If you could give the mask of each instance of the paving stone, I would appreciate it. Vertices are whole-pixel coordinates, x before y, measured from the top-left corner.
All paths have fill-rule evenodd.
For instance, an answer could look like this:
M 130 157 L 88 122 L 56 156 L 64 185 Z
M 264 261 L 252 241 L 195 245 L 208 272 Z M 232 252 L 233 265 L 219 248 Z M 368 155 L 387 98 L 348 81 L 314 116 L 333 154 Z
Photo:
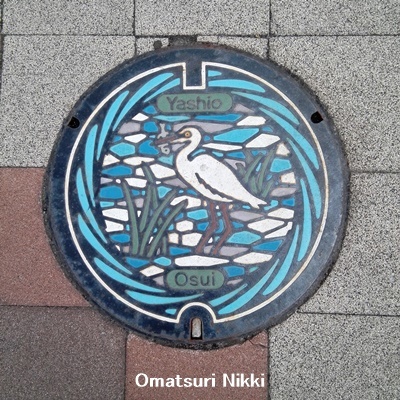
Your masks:
M 82 295 L 76 290 L 65 276 L 55 259 L 49 245 L 45 231 L 42 216 L 41 193 L 44 170 L 40 169 L 0 168 L 0 248 L 3 249 L 0 264 L 0 304 L 17 305 L 80 306 L 88 306 Z
M 270 400 L 292 399 L 301 400 L 319 400 L 323 399 L 336 400 L 358 400 L 395 399 L 400 398 L 400 380 L 399 357 L 400 335 L 400 318 L 383 317 L 344 316 L 295 314 L 285 322 L 270 330 Z
M 232 1 L 224 0 L 201 1 L 197 0 L 189 2 L 181 0 L 177 1 L 165 0 L 136 0 L 135 29 L 137 35 L 158 35 L 162 36 L 181 35 L 218 35 L 261 35 L 268 34 L 269 3 L 261 0 Z
M 204 42 L 215 43 L 219 45 L 224 45 L 248 52 L 252 54 L 256 55 L 262 58 L 266 58 L 268 46 L 268 40 L 264 38 L 237 37 L 230 36 L 230 37 L 223 36 L 219 37 L 215 36 L 200 36 L 196 39 L 200 42 Z
M 347 231 L 342 250 L 338 260 L 325 282 L 315 295 L 302 307 L 302 311 L 338 313 L 355 313 L 387 315 L 400 315 L 400 250 L 398 243 L 400 236 L 400 174 L 354 174 L 351 179 L 351 198 Z
M 56 1 L 48 0 L 4 0 L 4 25 L 3 32 L 7 34 L 49 34 L 100 35 L 132 35 L 133 29 L 134 1 L 112 0 L 92 0 L 88 1 L 76 0 L 60 0 Z
M 374 0 L 361 1 L 311 0 L 306 2 L 302 1 L 280 0 L 272 0 L 271 5 L 272 18 L 271 29 L 272 33 L 278 35 L 330 35 L 353 34 L 363 35 L 376 34 L 398 34 L 400 31 L 400 3 L 395 1 L 389 0 L 374 1 Z
M 61 128 L 63 122 L 80 96 L 98 79 L 112 68 L 134 55 L 135 42 L 133 38 L 123 37 L 50 37 L 6 36 L 5 41 L 2 86 L 0 105 L 0 166 L 42 166 L 46 164 L 56 136 Z
M 92 400 L 124 399 L 125 349 L 125 334 L 124 330 L 107 320 L 96 311 L 88 309 L 74 309 L 18 307 L 3 307 L 0 310 L 1 325 L 0 330 L 0 399 L 8 400 L 27 399 L 37 400 L 48 399 L 84 399 Z
M 144 38 L 137 38 L 136 41 L 136 51 L 137 55 L 141 55 L 141 54 L 156 50 L 159 48 L 163 47 L 167 47 L 169 43 L 169 39 L 165 37 L 148 37 Z
M 400 66 L 397 55 L 400 49 L 400 37 L 290 37 L 270 38 L 270 55 L 273 60 L 289 69 L 303 80 L 319 97 L 331 115 L 345 145 L 351 169 L 367 171 L 375 170 L 400 171 L 400 143 L 398 136 L 400 98 L 399 94 L 400 80 Z
M 237 345 L 222 349 L 207 351 L 199 351 L 176 349 L 163 346 L 141 339 L 134 335 L 129 335 L 127 344 L 126 387 L 126 400 L 145 400 L 149 399 L 156 400 L 194 399 L 211 400 L 217 399 L 232 400 L 248 400 L 265 399 L 267 395 L 267 334 L 264 332 L 241 345 Z M 136 376 L 143 373 L 150 378 L 175 378 L 178 374 L 182 378 L 202 378 L 212 377 L 215 373 L 215 387 L 152 387 L 148 386 L 140 387 L 145 381 L 145 376 L 140 375 L 138 379 L 139 387 L 136 383 Z M 243 374 L 248 377 L 253 373 L 255 377 L 265 376 L 265 387 L 223 387 L 223 374 Z M 213 381 L 208 381 L 210 386 Z

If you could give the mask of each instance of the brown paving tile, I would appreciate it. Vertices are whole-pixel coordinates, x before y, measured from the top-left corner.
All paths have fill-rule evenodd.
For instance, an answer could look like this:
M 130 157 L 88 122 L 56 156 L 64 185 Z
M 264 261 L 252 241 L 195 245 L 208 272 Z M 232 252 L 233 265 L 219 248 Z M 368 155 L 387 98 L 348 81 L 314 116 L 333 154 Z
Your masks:
M 2 255 L 0 261 L 0 304 L 17 305 L 81 306 L 89 305 L 72 285 L 64 275 L 51 250 L 46 235 L 41 212 L 41 192 L 44 169 L 22 168 L 0 168 L 0 247 Z
M 222 349 L 210 351 L 199 351 L 176 349 L 163 346 L 144 340 L 132 334 L 128 338 L 127 346 L 126 385 L 126 400 L 176 400 L 183 399 L 188 400 L 192 399 L 213 400 L 254 400 L 267 398 L 267 334 L 263 332 L 257 336 L 241 345 L 237 345 Z M 175 378 L 178 374 L 182 378 L 192 378 L 211 377 L 215 374 L 216 387 L 210 387 L 211 379 L 208 387 L 199 388 L 189 387 L 150 387 L 150 383 L 142 388 L 137 385 L 136 381 L 138 374 L 144 374 L 151 378 Z M 257 377 L 264 373 L 265 379 L 265 387 L 245 387 L 241 388 L 223 387 L 223 374 L 243 374 L 247 377 L 252 373 Z M 140 375 L 138 383 L 143 386 L 146 379 L 144 375 Z
M 126 332 L 114 323 L 89 308 L 69 308 L 2 306 L 0 310 L 0 400 L 40 400 L 55 399 L 78 400 L 123 400 L 125 380 L 125 348 Z

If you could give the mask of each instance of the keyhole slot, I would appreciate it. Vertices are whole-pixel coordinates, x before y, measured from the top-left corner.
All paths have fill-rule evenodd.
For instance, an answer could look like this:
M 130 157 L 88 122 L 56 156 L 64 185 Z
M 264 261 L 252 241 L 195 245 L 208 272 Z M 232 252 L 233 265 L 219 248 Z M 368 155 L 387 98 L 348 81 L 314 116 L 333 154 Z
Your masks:
M 196 317 L 192 319 L 190 323 L 190 338 L 193 340 L 201 340 L 203 337 L 203 324 L 201 318 Z

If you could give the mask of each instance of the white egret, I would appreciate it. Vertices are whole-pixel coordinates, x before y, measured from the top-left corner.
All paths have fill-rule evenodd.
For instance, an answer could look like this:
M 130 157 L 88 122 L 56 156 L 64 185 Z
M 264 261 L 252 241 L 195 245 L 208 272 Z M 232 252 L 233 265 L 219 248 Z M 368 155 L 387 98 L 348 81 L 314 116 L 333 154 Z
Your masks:
M 240 182 L 231 168 L 225 164 L 208 154 L 200 154 L 194 157 L 192 154 L 200 145 L 202 136 L 199 130 L 194 127 L 185 127 L 178 132 L 176 136 L 167 137 L 156 142 L 159 143 L 166 142 L 186 144 L 179 151 L 175 159 L 175 166 L 178 173 L 183 180 L 194 189 L 205 197 L 209 199 L 210 219 L 210 223 L 204 235 L 196 248 L 197 253 L 203 252 L 205 246 L 211 237 L 218 224 L 218 220 L 216 214 L 216 207 L 219 203 L 225 227 L 225 230 L 212 250 L 212 254 L 215 255 L 232 232 L 232 227 L 228 211 L 229 203 L 236 201 L 248 204 L 252 207 L 257 209 L 266 202 L 252 195 Z

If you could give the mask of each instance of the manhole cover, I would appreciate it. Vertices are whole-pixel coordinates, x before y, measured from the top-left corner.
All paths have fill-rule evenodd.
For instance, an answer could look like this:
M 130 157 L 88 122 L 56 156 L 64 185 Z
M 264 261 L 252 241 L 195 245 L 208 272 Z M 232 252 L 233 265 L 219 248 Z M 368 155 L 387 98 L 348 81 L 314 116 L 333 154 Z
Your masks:
M 169 345 L 205 348 L 235 343 L 277 323 L 288 315 L 318 288 L 338 252 L 344 229 L 347 197 L 347 169 L 338 141 L 321 107 L 307 91 L 277 66 L 231 50 L 200 47 L 159 51 L 127 62 L 106 76 L 77 103 L 55 146 L 48 171 L 46 216 L 52 240 L 66 270 L 94 302 L 116 319 L 137 332 Z

